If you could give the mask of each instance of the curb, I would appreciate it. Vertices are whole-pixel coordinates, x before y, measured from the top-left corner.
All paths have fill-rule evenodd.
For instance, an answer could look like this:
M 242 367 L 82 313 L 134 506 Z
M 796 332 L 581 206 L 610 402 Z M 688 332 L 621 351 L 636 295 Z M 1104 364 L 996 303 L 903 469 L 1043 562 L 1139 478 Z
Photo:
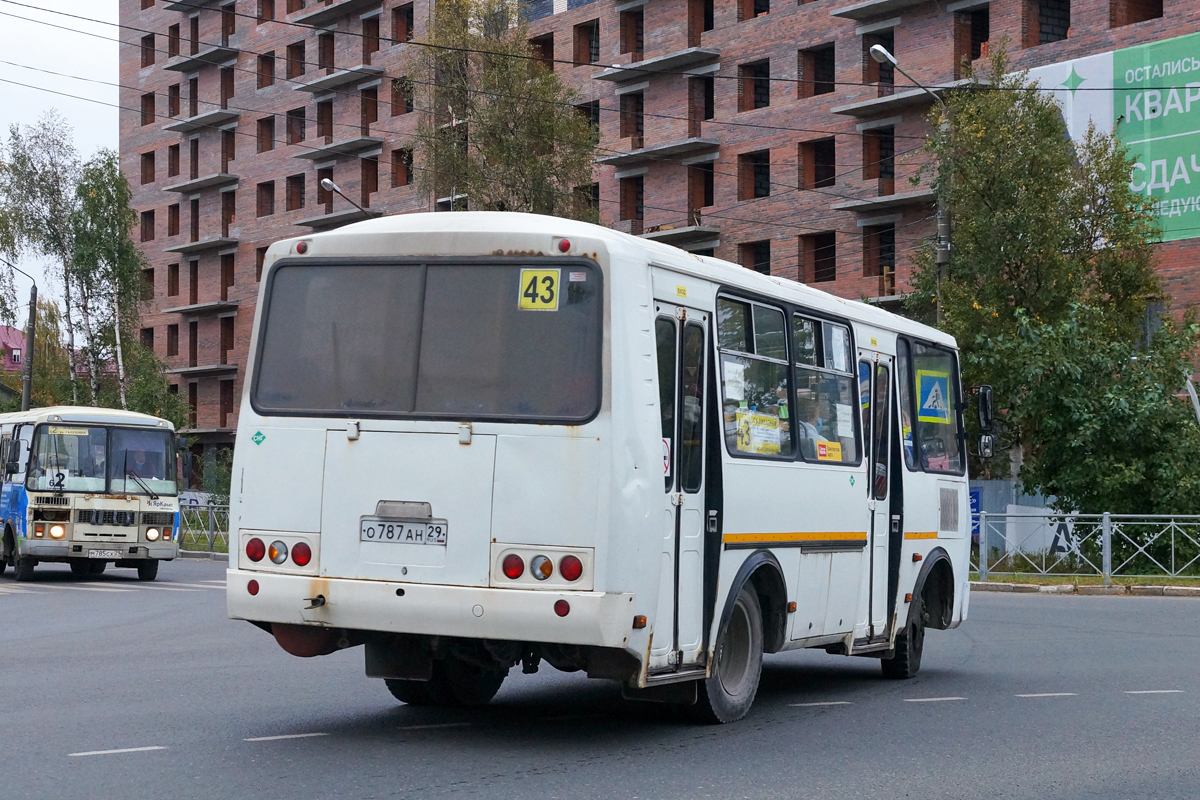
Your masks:
M 997 582 L 984 582 L 970 581 L 971 592 L 999 592 L 1025 594 L 1049 594 L 1095 596 L 1110 596 L 1119 595 L 1185 597 L 1200 598 L 1200 587 L 1155 586 L 1095 585 L 1057 584 L 1052 585 L 1020 584 Z
M 180 550 L 178 553 L 178 558 L 186 560 L 198 560 L 219 561 L 228 562 L 228 554 L 224 553 L 204 551 L 194 551 Z

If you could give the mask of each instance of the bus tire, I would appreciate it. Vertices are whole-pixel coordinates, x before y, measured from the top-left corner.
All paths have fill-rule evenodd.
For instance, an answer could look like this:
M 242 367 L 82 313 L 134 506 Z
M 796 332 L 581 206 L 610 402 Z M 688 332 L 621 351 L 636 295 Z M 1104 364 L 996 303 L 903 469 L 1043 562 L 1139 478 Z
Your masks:
M 14 563 L 15 577 L 17 581 L 30 581 L 33 579 L 34 569 L 36 565 L 36 561 L 30 557 L 20 557 L 18 554 Z
M 403 703 L 418 706 L 427 706 L 435 704 L 428 691 L 428 681 L 421 681 L 397 679 L 385 679 L 385 684 L 394 698 Z
M 700 720 L 711 723 L 730 723 L 741 719 L 747 714 L 753 702 L 760 682 L 763 652 L 763 623 L 761 606 L 757 595 L 750 584 L 745 584 L 741 589 L 719 633 L 710 677 L 702 681 L 699 687 L 698 700 L 691 712 Z
M 69 565 L 72 573 L 78 576 L 85 576 L 90 574 L 90 563 L 84 560 L 76 560 L 78 559 L 70 561 Z
M 433 678 L 428 684 L 427 690 L 436 705 L 467 707 L 487 704 L 496 695 L 508 673 L 508 669 L 490 669 L 478 666 L 465 660 L 451 656 L 440 662 L 434 662 Z
M 100 575 L 104 573 L 107 566 L 107 562 L 100 560 L 90 560 L 87 562 L 88 568 L 88 574 L 93 575 Z
M 905 630 L 896 635 L 893 657 L 881 659 L 881 666 L 884 677 L 890 679 L 908 679 L 914 677 L 920 669 L 925 631 L 924 618 L 924 603 L 922 594 L 915 594 Z
M 138 564 L 137 571 L 139 580 L 148 582 L 156 579 L 158 573 L 159 563 L 157 560 L 147 560 Z

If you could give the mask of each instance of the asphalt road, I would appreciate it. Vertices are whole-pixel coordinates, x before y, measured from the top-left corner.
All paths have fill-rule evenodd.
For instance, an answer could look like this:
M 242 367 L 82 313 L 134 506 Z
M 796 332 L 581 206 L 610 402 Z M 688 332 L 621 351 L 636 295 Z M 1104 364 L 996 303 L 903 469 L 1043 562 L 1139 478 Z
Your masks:
M 158 583 L 141 584 L 133 571 L 112 569 L 99 579 L 77 578 L 58 565 L 39 567 L 34 583 L 17 584 L 10 569 L 0 580 L 0 798 L 354 798 L 470 796 L 489 798 L 1123 798 L 1200 798 L 1200 602 L 1194 599 L 975 594 L 968 622 L 957 631 L 928 633 L 922 672 L 911 682 L 883 681 L 876 661 L 805 652 L 768 656 L 757 701 L 747 720 L 728 726 L 698 726 L 679 719 L 662 706 L 623 701 L 617 686 L 544 668 L 530 677 L 515 669 L 491 706 L 471 712 L 406 707 L 393 701 L 381 682 L 364 677 L 361 648 L 310 660 L 289 657 L 263 631 L 225 618 L 223 563 L 177 562 L 163 565 Z

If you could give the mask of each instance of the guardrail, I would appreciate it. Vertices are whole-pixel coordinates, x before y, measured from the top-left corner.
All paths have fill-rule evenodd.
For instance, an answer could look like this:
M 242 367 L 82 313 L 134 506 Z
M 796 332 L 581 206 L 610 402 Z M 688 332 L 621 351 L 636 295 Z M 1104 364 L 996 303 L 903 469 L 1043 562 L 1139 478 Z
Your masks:
M 229 536 L 229 507 L 225 505 L 180 505 L 180 548 L 187 550 L 206 550 L 212 552 L 228 552 Z
M 993 574 L 1051 576 L 1100 577 L 1109 585 L 1114 577 L 1135 577 L 1200 578 L 1200 516 L 1092 514 L 993 514 L 982 512 L 971 516 L 973 539 L 971 568 L 984 580 Z

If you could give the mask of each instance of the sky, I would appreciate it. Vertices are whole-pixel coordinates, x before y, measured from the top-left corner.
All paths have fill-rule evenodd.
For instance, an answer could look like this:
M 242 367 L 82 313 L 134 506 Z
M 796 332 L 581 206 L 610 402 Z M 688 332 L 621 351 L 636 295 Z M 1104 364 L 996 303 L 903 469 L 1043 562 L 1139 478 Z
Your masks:
M 71 18 L 67 14 L 114 23 L 118 22 L 118 0 L 0 0 L 0 128 L 6 141 L 10 125 L 32 125 L 50 109 L 57 109 L 73 129 L 81 161 L 103 148 L 119 148 L 118 95 L 118 43 L 123 31 L 112 25 Z M 16 264 L 37 279 L 39 295 L 61 299 L 61 288 L 46 278 L 45 266 L 39 258 L 25 257 Z M 28 305 L 29 279 L 16 275 L 17 299 Z M 115 84 L 107 85 L 35 71 L 29 67 Z M 45 89 L 99 101 L 108 105 L 52 94 Z M 38 20 L 61 26 L 57 28 L 29 20 Z M 24 325 L 24 313 L 18 316 L 18 325 Z M 25 88 L 12 82 L 39 88 Z M 125 31 L 125 38 L 134 35 Z

